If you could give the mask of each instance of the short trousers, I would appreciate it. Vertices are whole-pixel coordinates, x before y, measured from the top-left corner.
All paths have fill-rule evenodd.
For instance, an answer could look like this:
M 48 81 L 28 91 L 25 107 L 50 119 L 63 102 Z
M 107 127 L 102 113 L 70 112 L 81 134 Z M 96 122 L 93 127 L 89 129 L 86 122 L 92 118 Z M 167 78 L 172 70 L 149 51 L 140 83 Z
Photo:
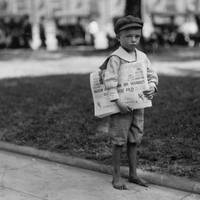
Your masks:
M 144 109 L 138 109 L 134 110 L 130 113 L 123 114 L 119 113 L 115 114 L 110 116 L 110 124 L 109 131 L 111 135 L 111 139 L 113 144 L 118 145 L 124 145 L 128 143 L 134 143 L 138 145 L 140 144 L 144 133 Z

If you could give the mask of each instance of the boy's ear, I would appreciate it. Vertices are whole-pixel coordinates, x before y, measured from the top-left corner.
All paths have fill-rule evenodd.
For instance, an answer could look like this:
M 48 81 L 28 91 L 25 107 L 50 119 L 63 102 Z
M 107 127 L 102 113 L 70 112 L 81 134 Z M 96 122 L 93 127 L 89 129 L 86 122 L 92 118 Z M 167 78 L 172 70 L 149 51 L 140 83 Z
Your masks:
M 116 36 L 116 38 L 119 42 L 120 37 L 119 32 Z

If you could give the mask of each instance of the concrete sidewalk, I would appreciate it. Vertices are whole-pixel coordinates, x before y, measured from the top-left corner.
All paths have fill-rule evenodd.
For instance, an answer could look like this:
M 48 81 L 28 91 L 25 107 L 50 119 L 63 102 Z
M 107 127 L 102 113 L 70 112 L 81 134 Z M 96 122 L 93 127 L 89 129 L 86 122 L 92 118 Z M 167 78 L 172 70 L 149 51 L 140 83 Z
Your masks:
M 0 151 L 0 171 L 1 175 L 0 184 L 0 200 L 35 200 L 39 199 L 44 200 L 130 200 L 200 200 L 200 195 L 193 194 L 167 188 L 151 185 L 147 188 L 141 187 L 137 185 L 127 183 L 129 188 L 127 191 L 119 191 L 112 188 L 111 183 L 111 176 L 91 171 L 59 164 L 57 163 L 33 158 L 33 157 L 2 151 Z

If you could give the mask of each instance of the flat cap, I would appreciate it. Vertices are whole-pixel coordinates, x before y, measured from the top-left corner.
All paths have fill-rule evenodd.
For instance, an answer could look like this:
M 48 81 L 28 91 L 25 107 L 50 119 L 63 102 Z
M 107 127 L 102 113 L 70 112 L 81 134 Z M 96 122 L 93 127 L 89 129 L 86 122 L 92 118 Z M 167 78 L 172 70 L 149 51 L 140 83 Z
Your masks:
M 137 17 L 131 16 L 133 15 L 130 15 L 126 16 L 119 18 L 116 22 L 114 26 L 114 30 L 116 34 L 123 30 L 131 28 L 142 29 L 143 25 L 143 23 L 141 19 Z

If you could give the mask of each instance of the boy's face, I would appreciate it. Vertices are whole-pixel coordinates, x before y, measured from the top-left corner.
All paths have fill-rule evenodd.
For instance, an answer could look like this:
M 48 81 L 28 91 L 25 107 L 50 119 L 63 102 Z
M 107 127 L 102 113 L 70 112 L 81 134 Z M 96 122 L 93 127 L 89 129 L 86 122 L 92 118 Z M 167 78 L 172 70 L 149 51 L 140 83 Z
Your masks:
M 117 39 L 119 40 L 121 46 L 129 52 L 133 51 L 133 49 L 134 51 L 139 42 L 141 37 L 142 30 L 140 29 L 126 29 L 128 30 L 123 30 L 117 35 Z

